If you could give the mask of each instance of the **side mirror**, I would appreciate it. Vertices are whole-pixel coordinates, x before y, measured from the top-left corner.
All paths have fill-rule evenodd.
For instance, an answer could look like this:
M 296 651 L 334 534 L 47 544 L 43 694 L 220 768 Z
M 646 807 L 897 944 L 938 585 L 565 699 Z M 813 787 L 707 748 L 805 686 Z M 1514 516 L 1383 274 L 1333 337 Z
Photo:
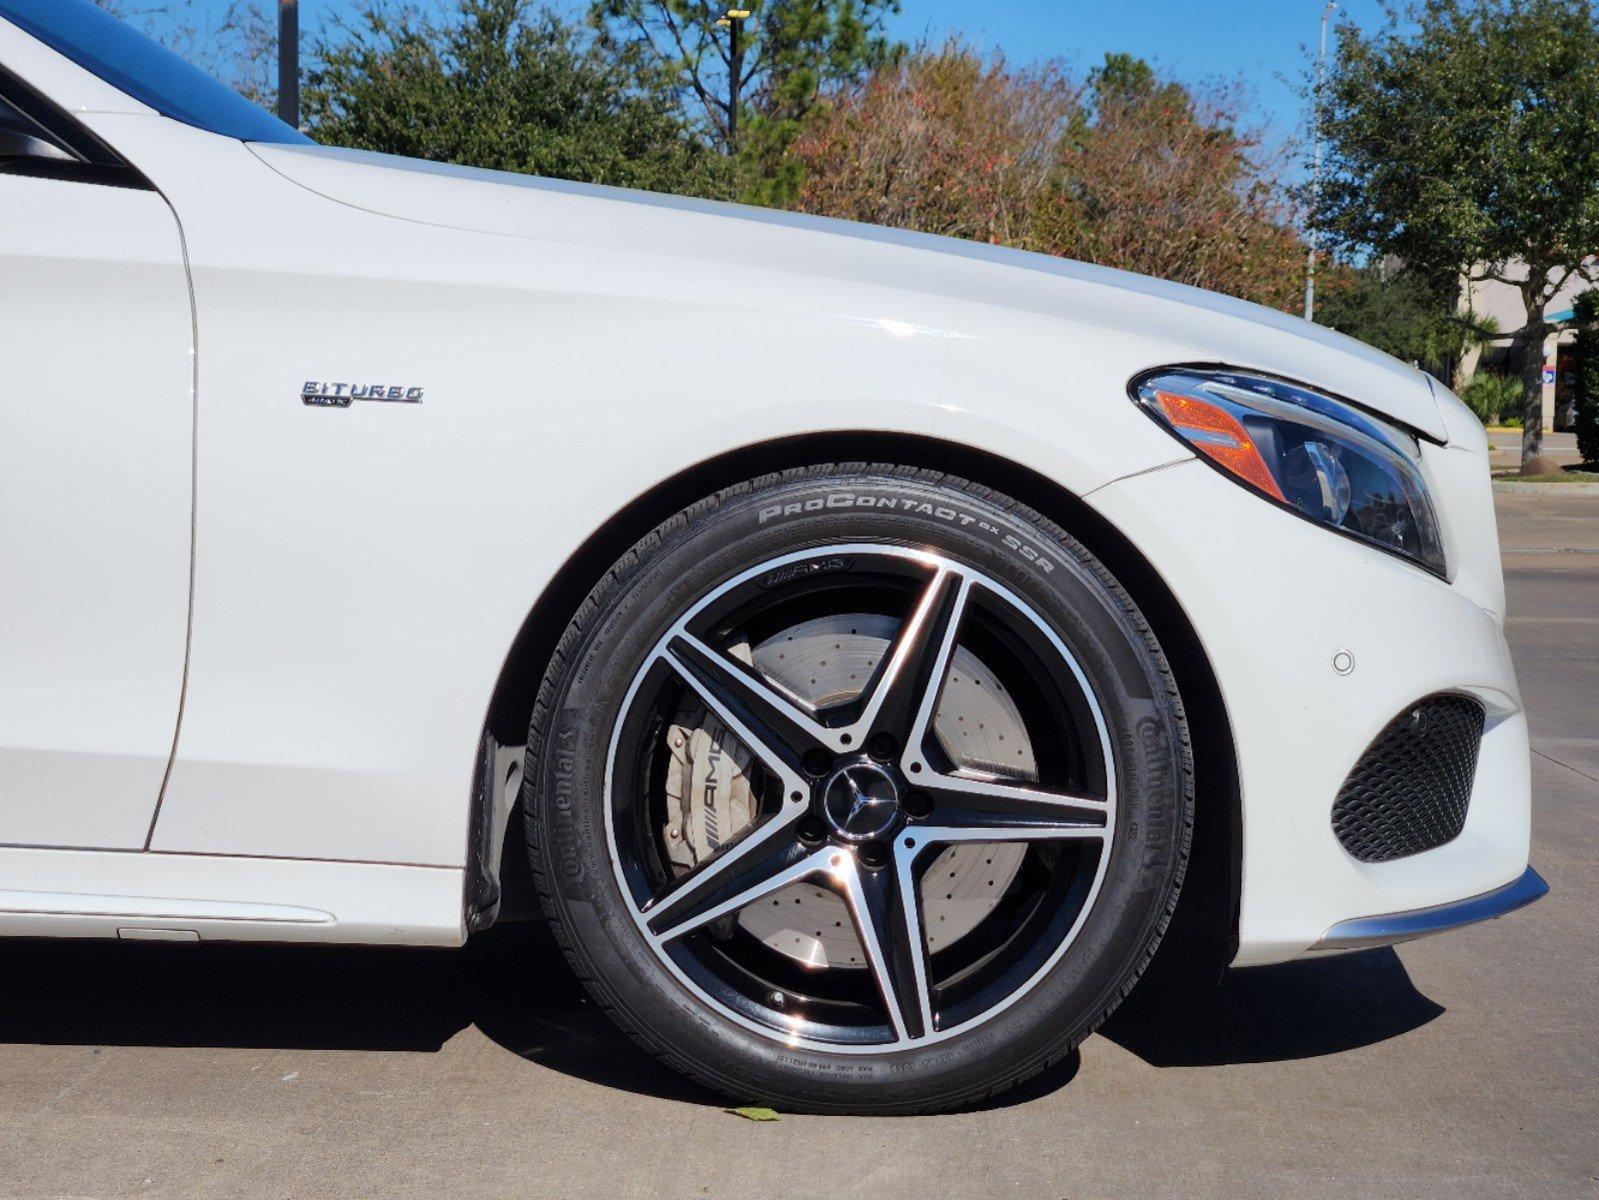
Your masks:
M 75 157 L 51 142 L 11 126 L 0 124 L 0 162 L 17 159 L 36 159 L 73 162 Z

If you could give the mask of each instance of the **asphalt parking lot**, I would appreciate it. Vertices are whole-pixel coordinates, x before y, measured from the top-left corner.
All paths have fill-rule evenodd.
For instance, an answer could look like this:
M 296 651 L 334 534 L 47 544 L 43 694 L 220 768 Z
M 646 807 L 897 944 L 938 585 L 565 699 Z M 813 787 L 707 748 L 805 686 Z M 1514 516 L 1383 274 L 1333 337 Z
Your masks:
M 1533 723 L 1536 863 L 1554 889 L 1538 906 L 1498 922 L 1401 948 L 1233 974 L 1221 987 L 1178 1004 L 1134 999 L 1076 1056 L 988 1110 L 929 1118 L 744 1120 L 638 1055 L 583 998 L 545 934 L 510 928 L 463 953 L 24 943 L 0 945 L 0 1196 L 662 1197 L 1195 1197 L 1596 1197 L 1599 1185 L 1599 721 L 1599 496 L 1498 495 L 1511 599 L 1510 635 Z

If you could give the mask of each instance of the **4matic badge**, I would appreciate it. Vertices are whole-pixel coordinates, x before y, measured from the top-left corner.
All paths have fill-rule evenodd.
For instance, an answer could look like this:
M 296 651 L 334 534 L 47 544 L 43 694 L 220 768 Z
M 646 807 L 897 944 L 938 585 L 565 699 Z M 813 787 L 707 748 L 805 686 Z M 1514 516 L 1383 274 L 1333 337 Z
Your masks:
M 348 407 L 354 400 L 379 401 L 397 403 L 422 403 L 424 388 L 377 384 L 356 384 L 332 382 L 307 381 L 302 388 L 301 398 L 304 405 L 328 407 Z

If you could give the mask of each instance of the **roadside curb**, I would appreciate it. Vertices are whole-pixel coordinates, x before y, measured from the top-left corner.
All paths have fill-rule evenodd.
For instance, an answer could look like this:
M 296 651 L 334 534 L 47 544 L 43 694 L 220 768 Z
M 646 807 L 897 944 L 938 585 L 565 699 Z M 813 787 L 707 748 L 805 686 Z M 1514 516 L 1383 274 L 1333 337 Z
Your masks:
M 1599 496 L 1599 483 L 1547 483 L 1525 482 L 1510 480 L 1493 480 L 1492 485 L 1494 492 L 1550 496 L 1556 495 Z

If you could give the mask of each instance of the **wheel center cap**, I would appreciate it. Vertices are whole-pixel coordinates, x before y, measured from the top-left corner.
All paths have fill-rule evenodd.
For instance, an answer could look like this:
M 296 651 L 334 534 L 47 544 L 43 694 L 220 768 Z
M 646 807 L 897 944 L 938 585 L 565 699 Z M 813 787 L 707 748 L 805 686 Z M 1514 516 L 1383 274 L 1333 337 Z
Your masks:
M 859 762 L 843 767 L 828 778 L 822 791 L 822 807 L 828 823 L 840 836 L 853 841 L 864 841 L 880 836 L 894 824 L 900 813 L 900 801 L 897 785 L 885 770 L 871 763 Z

